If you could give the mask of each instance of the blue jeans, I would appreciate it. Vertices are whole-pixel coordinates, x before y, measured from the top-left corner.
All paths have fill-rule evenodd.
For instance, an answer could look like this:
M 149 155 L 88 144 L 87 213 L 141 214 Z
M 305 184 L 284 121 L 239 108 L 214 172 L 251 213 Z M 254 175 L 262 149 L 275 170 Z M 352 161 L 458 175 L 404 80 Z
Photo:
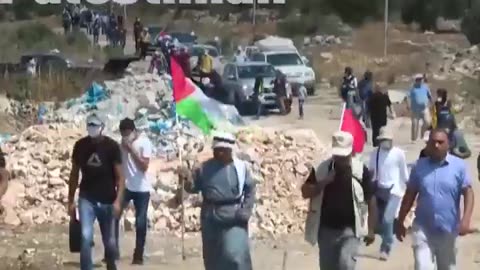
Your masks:
M 299 112 L 299 116 L 302 117 L 304 116 L 304 111 L 303 107 L 305 100 L 300 99 L 298 100 Z
M 124 202 L 122 206 L 123 209 L 127 207 L 131 200 L 133 202 L 135 210 L 135 219 L 136 239 L 135 254 L 139 256 L 143 256 L 145 246 L 147 229 L 147 213 L 150 197 L 150 192 L 133 192 L 126 189 L 124 197 Z M 115 237 L 117 250 L 119 251 L 119 220 L 116 220 L 115 229 Z
M 92 246 L 94 230 L 94 223 L 96 219 L 98 220 L 100 229 L 101 231 L 103 244 L 105 248 L 105 257 L 108 270 L 116 270 L 115 259 L 116 249 L 114 235 L 114 221 L 113 208 L 112 204 L 104 204 L 81 197 L 79 199 L 79 211 L 81 227 L 81 243 L 80 260 L 81 270 L 93 270 L 92 250 Z
M 387 202 L 381 199 L 377 198 L 377 203 L 379 218 L 379 233 L 382 239 L 382 242 L 380 248 L 380 252 L 384 252 L 389 255 L 394 241 L 394 222 L 399 205 L 401 202 L 401 198 L 397 196 L 391 194 Z

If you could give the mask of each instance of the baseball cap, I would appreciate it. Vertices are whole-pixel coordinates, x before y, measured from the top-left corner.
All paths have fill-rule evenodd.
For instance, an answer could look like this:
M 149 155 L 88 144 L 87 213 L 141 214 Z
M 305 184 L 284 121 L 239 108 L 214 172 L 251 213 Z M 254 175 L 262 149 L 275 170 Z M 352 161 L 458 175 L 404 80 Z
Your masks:
M 102 118 L 98 113 L 94 112 L 88 116 L 86 120 L 87 124 L 87 125 L 91 125 L 100 126 L 104 124 L 104 122 Z

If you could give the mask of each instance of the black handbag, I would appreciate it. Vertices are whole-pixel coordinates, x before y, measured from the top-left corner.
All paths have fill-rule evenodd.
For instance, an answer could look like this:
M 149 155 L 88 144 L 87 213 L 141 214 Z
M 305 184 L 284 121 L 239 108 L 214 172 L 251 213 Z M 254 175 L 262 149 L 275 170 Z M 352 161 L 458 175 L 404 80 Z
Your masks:
M 76 219 L 71 219 L 69 225 L 69 248 L 71 253 L 79 253 L 81 249 L 81 237 L 82 239 L 81 225 L 80 221 Z M 93 240 L 91 244 L 92 248 L 95 245 Z
M 76 253 L 80 252 L 81 248 L 81 226 L 80 222 L 76 219 L 71 219 L 69 226 L 69 248 L 71 253 Z

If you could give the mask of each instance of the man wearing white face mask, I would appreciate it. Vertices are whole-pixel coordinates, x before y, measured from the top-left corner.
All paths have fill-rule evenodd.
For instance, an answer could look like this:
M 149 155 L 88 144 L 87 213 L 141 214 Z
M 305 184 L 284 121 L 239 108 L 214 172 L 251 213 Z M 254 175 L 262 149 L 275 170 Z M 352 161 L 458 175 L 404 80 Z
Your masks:
M 132 264 L 141 265 L 143 264 L 144 249 L 147 230 L 147 212 L 150 198 L 151 182 L 146 172 L 148 168 L 150 159 L 152 157 L 153 145 L 149 139 L 145 134 L 139 134 L 136 129 L 134 121 L 125 117 L 120 123 L 119 127 L 122 138 L 121 146 L 123 163 L 122 165 L 126 180 L 126 189 L 122 208 L 127 207 L 132 200 L 135 208 L 136 243 L 133 257 Z M 117 249 L 119 245 L 119 225 L 117 219 L 116 230 Z
M 109 137 L 102 135 L 105 124 L 98 114 L 94 113 L 87 117 L 87 128 L 88 136 L 82 138 L 75 143 L 72 154 L 72 167 L 69 181 L 68 208 L 71 219 L 76 219 L 76 207 L 74 200 L 77 187 L 79 187 L 78 209 L 81 227 L 81 239 L 80 266 L 81 270 L 93 270 L 92 247 L 95 219 L 99 221 L 105 252 L 105 259 L 107 270 L 117 270 L 115 259 L 117 253 L 115 243 L 114 232 L 115 218 L 119 216 L 123 199 L 124 181 L 121 164 L 122 160 L 119 144 Z M 80 170 L 82 175 L 80 186 L 78 183 Z
M 379 216 L 378 220 L 379 222 L 378 231 L 382 238 L 382 242 L 380 248 L 380 260 L 387 260 L 392 248 L 394 237 L 394 222 L 403 196 L 405 192 L 406 186 L 408 179 L 408 172 L 406 159 L 404 151 L 397 147 L 393 146 L 393 133 L 386 125 L 380 129 L 380 133 L 376 140 L 379 142 L 379 147 L 370 154 L 369 170 L 373 177 L 375 189 L 375 196 L 377 204 Z

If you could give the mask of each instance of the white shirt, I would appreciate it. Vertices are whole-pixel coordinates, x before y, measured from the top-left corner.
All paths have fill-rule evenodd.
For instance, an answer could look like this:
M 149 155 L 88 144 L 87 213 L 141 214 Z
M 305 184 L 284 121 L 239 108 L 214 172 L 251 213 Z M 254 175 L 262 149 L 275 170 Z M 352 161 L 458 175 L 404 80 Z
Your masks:
M 148 192 L 152 189 L 150 177 L 147 172 L 145 172 L 138 168 L 131 154 L 129 153 L 122 147 L 122 164 L 123 170 L 126 180 L 126 187 L 129 191 L 136 192 Z M 153 150 L 153 145 L 147 136 L 141 133 L 136 140 L 132 144 L 133 149 L 140 157 L 147 158 L 151 158 Z
M 391 193 L 402 198 L 406 189 L 406 185 L 409 176 L 405 154 L 403 150 L 395 146 L 389 150 L 385 150 L 377 147 L 370 155 L 369 169 L 373 174 L 373 181 L 378 181 L 378 185 L 383 188 L 387 188 L 392 187 Z M 378 148 L 379 149 L 378 162 L 378 173 L 376 164 Z

